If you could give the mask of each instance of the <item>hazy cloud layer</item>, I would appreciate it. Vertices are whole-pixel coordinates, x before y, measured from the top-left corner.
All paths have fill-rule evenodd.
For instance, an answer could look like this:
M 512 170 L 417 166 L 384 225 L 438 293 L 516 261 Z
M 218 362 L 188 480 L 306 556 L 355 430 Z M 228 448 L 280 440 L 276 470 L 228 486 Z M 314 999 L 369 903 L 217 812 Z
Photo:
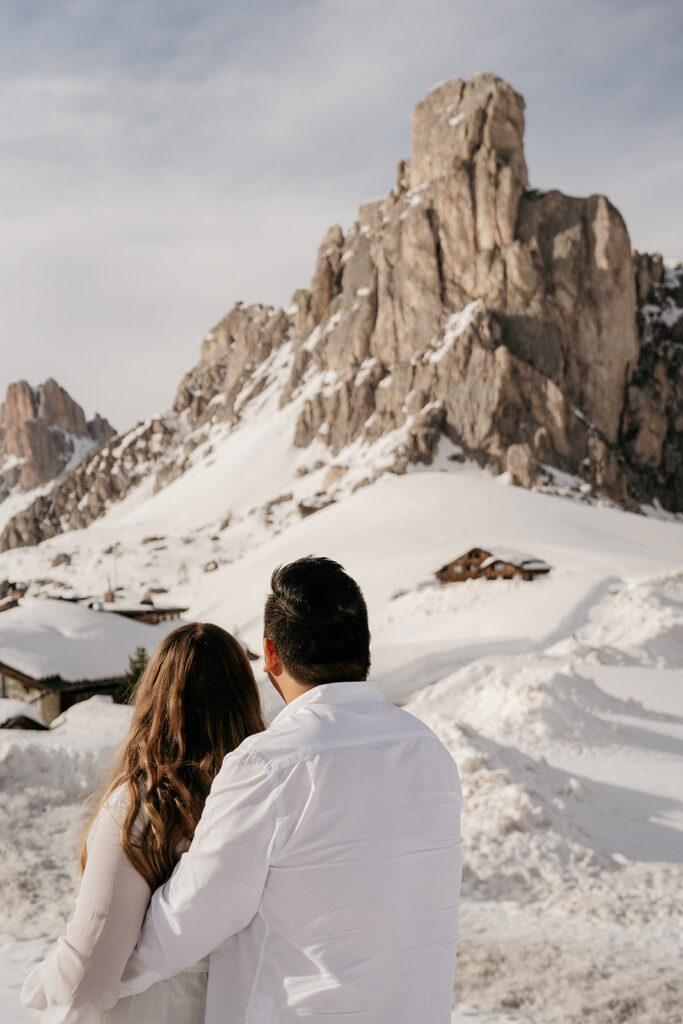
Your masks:
M 352 222 L 358 203 L 386 193 L 394 182 L 396 162 L 409 151 L 409 110 L 436 81 L 488 69 L 508 79 L 527 101 L 527 158 L 532 184 L 578 194 L 605 191 L 625 216 L 635 247 L 683 257 L 683 109 L 680 102 L 683 8 L 679 1 L 577 0 L 571 5 L 552 0 L 454 0 L 249 3 L 106 0 L 11 0 L 0 7 L 0 161 L 2 368 L 0 390 L 19 376 L 37 382 L 54 374 L 91 413 L 97 407 L 121 428 L 170 402 L 180 375 L 195 362 L 202 333 L 238 299 L 282 303 L 310 277 L 316 247 L 327 225 Z

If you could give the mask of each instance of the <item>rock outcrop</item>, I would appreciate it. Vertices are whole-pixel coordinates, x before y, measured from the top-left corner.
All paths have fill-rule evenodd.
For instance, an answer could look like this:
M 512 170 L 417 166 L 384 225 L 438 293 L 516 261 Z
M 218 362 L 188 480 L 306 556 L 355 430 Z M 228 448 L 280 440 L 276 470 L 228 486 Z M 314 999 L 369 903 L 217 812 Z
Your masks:
M 87 422 L 82 409 L 56 381 L 49 379 L 35 390 L 24 380 L 9 385 L 5 402 L 0 407 L 0 501 L 4 498 L 10 489 L 18 485 L 22 490 L 31 490 L 58 477 L 69 463 L 105 441 L 115 433 L 109 423 L 97 414 L 94 420 Z
M 291 327 L 290 320 L 285 311 L 258 304 L 246 307 L 239 303 L 206 335 L 202 345 L 201 362 L 183 378 L 175 398 L 174 409 L 177 413 L 185 413 L 188 424 L 193 428 L 218 413 L 221 419 L 236 422 L 239 417 L 239 408 L 256 396 L 246 385 L 255 372 L 275 348 L 279 347 L 288 335 Z
M 621 446 L 630 469 L 634 491 L 644 500 L 657 499 L 666 508 L 683 510 L 683 266 L 664 268 L 661 256 L 635 253 L 634 262 L 638 305 L 637 322 L 640 349 L 638 363 L 629 381 L 621 428 Z
M 326 444 L 340 476 L 344 474 L 344 449 L 352 443 L 371 444 L 391 436 L 396 458 L 381 465 L 401 472 L 410 461 L 430 462 L 444 433 L 472 457 L 528 488 L 548 479 L 554 468 L 581 479 L 588 487 L 632 506 L 656 499 L 668 509 L 683 510 L 681 355 L 683 304 L 681 267 L 665 271 L 660 257 L 633 254 L 623 218 L 603 195 L 578 198 L 530 189 L 523 147 L 524 101 L 507 83 L 488 73 L 466 81 L 452 80 L 435 87 L 413 111 L 411 157 L 399 163 L 396 185 L 386 199 L 364 204 L 348 233 L 335 225 L 324 236 L 309 289 L 299 289 L 286 309 L 237 304 L 204 338 L 200 363 L 181 381 L 172 412 L 160 421 L 165 451 L 154 450 L 156 487 L 165 486 L 188 466 L 188 454 L 215 422 L 238 423 L 270 378 L 263 369 L 281 354 L 288 373 L 281 385 L 280 403 L 296 403 L 295 445 Z M 65 480 L 18 524 L 11 521 L 0 541 L 0 548 L 33 542 L 58 530 L 88 523 L 139 479 L 135 466 L 150 466 L 150 454 L 131 447 L 124 481 L 107 460 L 111 445 Z M 15 401 L 32 409 L 23 392 Z M 116 444 L 126 449 L 128 434 Z
M 399 166 L 398 184 L 388 199 L 364 206 L 347 237 L 330 233 L 324 241 L 312 287 L 311 315 L 320 336 L 311 353 L 318 369 L 339 375 L 334 392 L 326 381 L 303 409 L 295 439 L 307 445 L 327 423 L 326 440 L 337 451 L 360 436 L 370 441 L 429 410 L 430 435 L 436 417 L 435 406 L 442 411 L 441 429 L 465 448 L 501 468 L 508 468 L 508 448 L 518 445 L 511 461 L 525 464 L 524 483 L 533 482 L 533 467 L 547 463 L 583 476 L 616 498 L 627 496 L 628 484 L 615 453 L 628 384 L 639 358 L 630 240 L 620 215 L 603 196 L 580 199 L 528 190 L 523 147 L 524 102 L 507 84 L 491 75 L 478 75 L 469 82 L 450 81 L 434 89 L 413 111 L 413 141 L 410 162 Z M 331 271 L 325 278 L 320 269 L 325 259 Z

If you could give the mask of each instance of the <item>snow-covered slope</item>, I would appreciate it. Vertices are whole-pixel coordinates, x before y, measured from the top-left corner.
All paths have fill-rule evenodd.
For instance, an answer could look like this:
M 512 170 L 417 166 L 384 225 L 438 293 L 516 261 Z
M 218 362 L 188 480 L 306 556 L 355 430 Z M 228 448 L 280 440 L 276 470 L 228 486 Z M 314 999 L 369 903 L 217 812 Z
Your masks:
M 468 462 L 445 440 L 433 465 L 398 475 L 388 473 L 359 488 L 382 451 L 359 448 L 333 487 L 333 504 L 304 516 L 335 461 L 321 451 L 293 449 L 287 428 L 292 413 L 265 387 L 254 417 L 193 452 L 194 465 L 159 492 L 148 481 L 87 529 L 64 534 L 39 546 L 0 554 L 0 574 L 31 580 L 31 593 L 102 593 L 108 577 L 126 600 L 151 587 L 166 591 L 161 600 L 189 606 L 189 617 L 219 622 L 259 649 L 263 600 L 274 565 L 312 551 L 338 558 L 360 581 L 369 602 L 374 673 L 388 696 L 424 719 L 441 735 L 460 764 L 465 790 L 465 878 L 462 940 L 456 997 L 459 1007 L 544 1021 L 674 1023 L 682 995 L 674 967 L 681 952 L 673 897 L 683 881 L 683 795 L 678 768 L 683 747 L 683 524 L 670 518 L 629 514 L 575 492 L 568 498 L 515 487 Z M 92 788 L 127 722 L 125 710 L 99 702 L 75 708 L 48 734 L 0 735 L 0 808 L 11 827 L 3 833 L 4 948 L 13 987 L 67 912 L 76 879 L 74 852 L 84 813 L 77 800 Z M 432 571 L 473 545 L 522 549 L 551 563 L 551 574 L 533 582 L 480 580 L 441 588 Z M 264 686 L 269 715 L 277 712 L 280 698 Z M 56 556 L 67 553 L 72 562 L 52 567 Z
M 189 606 L 191 616 L 213 617 L 258 639 L 260 606 L 274 564 L 310 551 L 325 551 L 342 560 L 361 580 L 375 614 L 375 662 L 381 667 L 382 634 L 389 638 L 414 611 L 429 623 L 428 642 L 433 643 L 445 613 L 445 638 L 452 648 L 464 639 L 489 643 L 507 638 L 538 643 L 570 615 L 581 614 L 578 606 L 615 576 L 647 573 L 679 564 L 683 550 L 683 525 L 671 517 L 627 514 L 574 488 L 574 481 L 557 480 L 558 489 L 573 496 L 572 501 L 507 485 L 507 476 L 496 477 L 463 460 L 458 449 L 443 439 L 433 465 L 375 478 L 384 456 L 391 464 L 396 438 L 383 438 L 374 445 L 354 445 L 335 457 L 323 446 L 295 449 L 290 438 L 300 402 L 279 406 L 279 389 L 291 356 L 285 344 L 261 369 L 264 386 L 240 424 L 215 424 L 209 438 L 190 453 L 190 468 L 159 491 L 150 472 L 129 495 L 88 528 L 64 533 L 40 545 L 0 553 L 0 577 L 25 579 L 31 594 L 102 594 L 110 582 L 124 598 L 134 600 L 150 587 L 169 591 L 163 599 Z M 520 548 L 547 560 L 554 568 L 550 576 L 532 585 L 500 581 L 474 599 L 467 585 L 444 590 L 432 586 L 409 593 L 443 563 L 473 544 Z M 387 605 L 397 589 L 409 592 Z M 329 506 L 308 516 L 309 511 L 328 502 Z M 52 565 L 68 554 L 69 564 Z

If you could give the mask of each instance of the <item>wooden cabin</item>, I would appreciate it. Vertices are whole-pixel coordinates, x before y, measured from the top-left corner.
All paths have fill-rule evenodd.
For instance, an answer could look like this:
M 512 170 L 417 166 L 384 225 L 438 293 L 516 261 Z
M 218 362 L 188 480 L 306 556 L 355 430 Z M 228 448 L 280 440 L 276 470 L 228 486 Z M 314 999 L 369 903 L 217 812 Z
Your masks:
M 144 647 L 150 655 L 172 627 L 162 620 L 153 625 L 122 615 L 104 613 L 79 603 L 46 598 L 27 598 L 0 616 L 0 696 L 24 700 L 34 705 L 46 724 L 74 704 L 95 695 L 114 695 L 125 679 L 130 655 L 139 647 Z
M 156 625 L 168 621 L 178 620 L 188 608 L 177 606 L 155 606 L 151 600 L 144 600 L 138 605 L 128 605 L 112 601 L 86 600 L 86 605 L 93 610 L 100 612 L 107 612 L 116 614 L 137 622 L 149 625 Z
M 105 605 L 105 610 L 110 611 L 141 623 L 154 625 L 168 621 L 178 620 L 188 609 L 184 607 L 169 606 L 165 607 L 154 606 L 151 602 L 143 602 L 140 606 L 126 607 L 109 607 Z
M 36 678 L 12 666 L 0 662 L 0 697 L 5 697 L 22 700 L 32 704 L 39 712 L 44 722 L 48 723 L 74 704 L 97 694 L 114 695 L 125 680 L 125 673 L 119 676 L 110 678 L 82 680 L 74 682 L 62 679 L 59 675 L 41 678 Z
M 551 568 L 546 562 L 532 556 L 500 550 L 492 551 L 474 546 L 457 558 L 443 566 L 434 575 L 443 584 L 465 581 L 471 579 L 510 579 L 519 578 L 530 581 L 539 576 L 548 574 Z

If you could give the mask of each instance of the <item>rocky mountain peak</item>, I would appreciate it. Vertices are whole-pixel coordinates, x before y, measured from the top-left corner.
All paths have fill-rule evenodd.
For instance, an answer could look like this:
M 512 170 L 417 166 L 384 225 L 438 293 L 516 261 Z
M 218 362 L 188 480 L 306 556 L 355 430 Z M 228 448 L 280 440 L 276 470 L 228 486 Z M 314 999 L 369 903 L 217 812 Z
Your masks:
M 319 371 L 339 375 L 333 390 L 327 377 L 318 396 L 310 396 L 296 432 L 297 443 L 308 445 L 324 425 L 326 442 L 337 451 L 360 436 L 370 441 L 428 410 L 429 435 L 444 433 L 505 469 L 509 446 L 522 445 L 513 458 L 515 469 L 548 463 L 576 472 L 591 465 L 590 482 L 623 498 L 626 488 L 604 446 L 617 445 L 628 378 L 638 360 L 634 280 L 629 237 L 620 215 L 603 196 L 580 199 L 529 190 L 523 150 L 524 101 L 508 84 L 492 75 L 478 75 L 466 83 L 456 79 L 436 87 L 414 110 L 411 159 L 399 165 L 398 185 L 386 200 L 364 205 L 346 238 L 337 226 L 322 241 L 310 290 L 295 294 L 294 344 L 304 343 Z M 527 485 L 535 479 L 532 469 L 522 475 Z M 318 328 L 314 344 L 306 332 Z
M 55 380 L 50 378 L 38 388 L 38 401 L 37 418 L 68 432 L 82 436 L 88 435 L 88 427 L 83 410 Z
M 4 498 L 13 487 L 29 490 L 47 483 L 61 474 L 75 456 L 82 457 L 96 445 L 114 435 L 114 429 L 98 413 L 93 421 L 87 422 L 83 410 L 55 380 L 51 378 L 35 389 L 26 381 L 12 382 L 8 387 L 5 401 L 0 407 L 0 496 Z
M 491 74 L 478 74 L 468 81 L 453 79 L 434 87 L 412 111 L 412 141 L 407 180 L 410 189 L 416 189 L 455 174 L 459 189 L 466 178 L 475 198 L 475 216 L 467 233 L 481 251 L 513 242 L 519 200 L 528 183 L 528 178 L 523 146 L 525 100 L 504 81 Z
M 25 381 L 19 381 L 8 385 L 6 399 L 0 408 L 0 425 L 5 427 L 11 424 L 17 427 L 30 420 L 34 419 L 37 413 L 36 393 L 29 383 Z
M 542 481 L 554 466 L 618 500 L 659 500 L 669 507 L 680 507 L 680 477 L 671 428 L 682 385 L 671 363 L 673 349 L 658 347 L 669 369 L 658 374 L 672 384 L 644 384 L 643 359 L 649 344 L 639 323 L 635 288 L 652 291 L 641 265 L 648 257 L 633 256 L 624 220 L 604 195 L 577 198 L 529 189 L 523 145 L 524 100 L 510 85 L 492 74 L 480 74 L 465 82 L 457 78 L 436 86 L 413 110 L 410 160 L 399 162 L 397 185 L 386 199 L 364 204 L 349 231 L 331 226 L 319 248 L 310 288 L 297 290 L 287 310 L 238 306 L 207 336 L 200 365 L 185 378 L 174 407 L 197 425 L 213 415 L 236 421 L 254 393 L 252 377 L 277 346 L 291 344 L 293 359 L 282 402 L 303 398 L 293 441 L 303 448 L 319 440 L 336 456 L 357 440 L 371 445 L 380 437 L 403 431 L 396 466 L 416 458 L 428 461 L 442 432 L 478 458 L 528 487 Z M 653 303 L 665 296 L 660 286 Z

